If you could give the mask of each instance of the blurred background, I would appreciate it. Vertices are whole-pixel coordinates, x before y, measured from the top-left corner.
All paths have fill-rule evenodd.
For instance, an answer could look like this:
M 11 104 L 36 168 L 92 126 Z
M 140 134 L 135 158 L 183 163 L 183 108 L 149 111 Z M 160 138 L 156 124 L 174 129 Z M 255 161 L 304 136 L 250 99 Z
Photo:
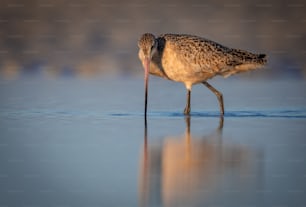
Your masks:
M 99 0 L 1 0 L 0 7 L 0 73 L 1 77 L 12 79 L 25 75 L 39 75 L 51 77 L 68 76 L 93 77 L 104 76 L 139 76 L 143 73 L 138 57 L 137 41 L 142 33 L 150 32 L 156 35 L 163 33 L 182 33 L 193 34 L 208 38 L 230 47 L 238 48 L 260 53 L 268 53 L 268 65 L 264 71 L 239 75 L 239 77 L 306 78 L 306 13 L 305 2 L 301 0 L 256 0 L 234 0 L 230 1 L 220 0 L 210 0 L 166 1 L 158 0 L 154 1 L 134 0 L 129 1 Z
M 305 186 L 306 170 L 306 80 L 306 0 L 156 0 L 0 0 L 0 207 L 41 206 L 147 206 L 165 207 L 170 206 L 306 206 Z M 212 85 L 225 95 L 225 116 L 223 129 L 217 128 L 220 124 L 218 103 L 214 94 L 202 86 L 192 88 L 192 119 L 184 119 L 185 89 L 183 84 L 157 79 L 149 90 L 148 124 L 144 126 L 143 111 L 143 69 L 139 60 L 137 42 L 145 31 L 158 35 L 164 33 L 184 33 L 198 35 L 218 42 L 226 46 L 268 55 L 268 64 L 263 69 L 235 76 Z

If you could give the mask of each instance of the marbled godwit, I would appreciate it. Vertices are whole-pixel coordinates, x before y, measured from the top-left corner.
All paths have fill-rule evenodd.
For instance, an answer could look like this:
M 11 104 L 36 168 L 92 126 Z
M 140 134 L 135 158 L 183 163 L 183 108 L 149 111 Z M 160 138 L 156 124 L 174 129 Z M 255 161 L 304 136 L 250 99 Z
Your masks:
M 238 73 L 258 68 L 262 66 L 267 62 L 265 54 L 255 54 L 242 50 L 229 48 L 210 40 L 196 36 L 180 34 L 168 34 L 162 35 L 156 38 L 153 34 L 147 33 L 142 35 L 138 42 L 139 52 L 139 57 L 142 62 L 145 72 L 145 118 L 147 113 L 148 78 L 149 74 L 159 76 L 170 80 L 184 83 L 187 90 L 187 103 L 184 112 L 187 116 L 190 112 L 190 98 L 192 85 L 202 83 L 217 96 L 219 103 L 221 116 L 224 116 L 224 110 L 223 97 L 221 93 L 206 81 L 217 75 L 225 77 Z

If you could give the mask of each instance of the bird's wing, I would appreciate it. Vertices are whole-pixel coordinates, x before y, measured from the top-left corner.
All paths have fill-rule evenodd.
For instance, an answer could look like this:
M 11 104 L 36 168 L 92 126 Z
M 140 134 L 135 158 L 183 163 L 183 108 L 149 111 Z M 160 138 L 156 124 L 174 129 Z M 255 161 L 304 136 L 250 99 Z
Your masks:
M 198 67 L 206 72 L 213 73 L 217 73 L 226 68 L 239 64 L 238 62 L 234 60 L 231 56 L 231 49 L 213 41 L 203 38 L 195 36 L 189 35 L 183 35 L 167 34 L 162 36 L 173 48 L 175 52 L 179 54 L 179 56 L 191 65 Z

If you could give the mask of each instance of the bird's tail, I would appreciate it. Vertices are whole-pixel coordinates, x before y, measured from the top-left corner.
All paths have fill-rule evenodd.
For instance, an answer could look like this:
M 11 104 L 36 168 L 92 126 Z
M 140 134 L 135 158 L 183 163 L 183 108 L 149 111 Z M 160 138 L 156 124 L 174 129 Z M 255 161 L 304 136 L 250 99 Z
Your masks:
M 264 54 L 254 54 L 246 51 L 234 49 L 231 54 L 231 65 L 230 69 L 226 70 L 221 74 L 225 77 L 227 77 L 231 75 L 243 72 L 260 68 L 264 66 L 267 62 L 267 56 Z
M 240 64 L 250 64 L 265 65 L 267 62 L 267 58 L 265 54 L 255 54 L 247 51 L 236 49 L 232 49 L 232 50 L 230 53 L 232 57 L 232 60 L 239 65 Z
M 263 65 L 265 65 L 267 62 L 267 58 L 266 54 L 256 54 L 255 57 L 250 61 L 256 64 Z

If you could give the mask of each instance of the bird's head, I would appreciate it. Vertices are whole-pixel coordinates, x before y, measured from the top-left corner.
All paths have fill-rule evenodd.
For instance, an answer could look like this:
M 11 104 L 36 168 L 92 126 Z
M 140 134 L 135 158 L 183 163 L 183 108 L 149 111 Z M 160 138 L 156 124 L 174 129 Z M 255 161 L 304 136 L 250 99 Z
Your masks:
M 157 43 L 156 39 L 154 35 L 150 33 L 146 33 L 142 35 L 138 42 L 138 46 L 140 51 L 139 52 L 143 54 L 139 54 L 142 56 L 142 59 L 148 59 L 150 60 L 153 56 L 154 54 L 157 50 Z
M 139 57 L 141 60 L 144 68 L 145 90 L 145 116 L 146 118 L 147 108 L 147 103 L 148 79 L 150 67 L 150 63 L 153 56 L 156 53 L 157 49 L 157 43 L 156 39 L 154 35 L 149 33 L 146 33 L 142 35 L 138 42 L 139 52 Z

